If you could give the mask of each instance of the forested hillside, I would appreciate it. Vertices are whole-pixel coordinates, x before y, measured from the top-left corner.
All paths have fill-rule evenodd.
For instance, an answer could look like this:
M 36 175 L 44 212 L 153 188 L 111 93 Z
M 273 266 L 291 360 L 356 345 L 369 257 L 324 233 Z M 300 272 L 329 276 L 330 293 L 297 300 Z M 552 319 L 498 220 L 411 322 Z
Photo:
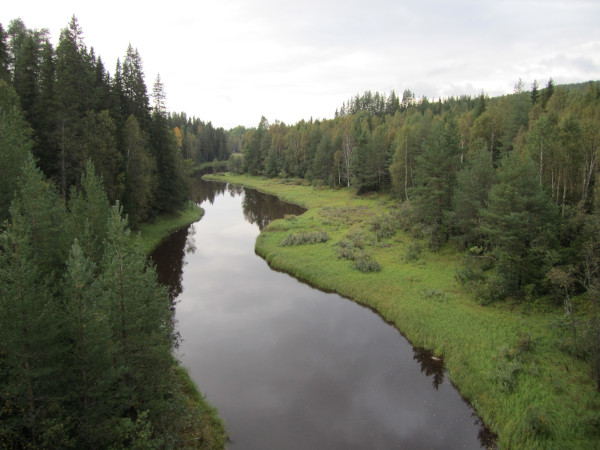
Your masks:
M 225 131 L 195 118 L 188 118 L 184 113 L 172 115 L 166 111 L 164 89 L 159 76 L 155 79 L 150 96 L 146 85 L 141 55 L 129 44 L 122 62 L 118 59 L 113 75 L 107 70 L 101 57 L 85 44 L 81 27 L 74 16 L 60 35 L 57 47 L 53 48 L 48 30 L 29 30 L 20 19 L 13 20 L 5 30 L 0 24 L 0 77 L 14 88 L 24 115 L 32 130 L 33 153 L 39 167 L 47 177 L 58 185 L 61 197 L 67 198 L 70 187 L 78 184 L 85 165 L 90 158 L 104 181 L 104 186 L 111 204 L 119 200 L 134 226 L 162 212 L 171 212 L 181 207 L 187 198 L 186 174 L 198 163 L 228 158 Z
M 551 78 L 542 89 L 534 82 L 529 92 L 519 80 L 513 94 L 495 98 L 485 96 L 441 99 L 434 102 L 405 90 L 401 98 L 368 91 L 345 102 L 331 120 L 303 121 L 293 125 L 276 122 L 271 124 L 263 117 L 258 126 L 245 132 L 243 155 L 231 155 L 229 170 L 257 175 L 304 178 L 316 186 L 351 187 L 360 195 L 374 191 L 388 193 L 397 198 L 402 212 L 395 220 L 396 225 L 427 241 L 434 251 L 450 244 L 465 254 L 463 267 L 457 269 L 457 278 L 484 304 L 507 300 L 522 304 L 564 305 L 565 325 L 572 329 L 572 339 L 564 350 L 589 360 L 600 390 L 600 329 L 598 319 L 598 303 L 600 292 L 600 190 L 598 160 L 600 153 L 600 82 L 594 81 L 572 86 L 555 86 Z
M 135 225 L 162 212 L 178 210 L 188 199 L 185 162 L 177 136 L 164 106 L 164 92 L 158 77 L 153 87 L 154 107 L 150 108 L 139 54 L 129 45 L 123 64 L 119 63 L 112 79 L 97 56 L 84 43 L 75 17 L 61 33 L 57 49 L 52 48 L 47 31 L 28 30 L 20 20 L 12 21 L 6 32 L 0 24 L 0 448 L 170 448 L 190 445 L 213 447 L 223 446 L 223 429 L 212 435 L 212 412 L 193 393 L 173 353 L 179 341 L 173 322 L 173 306 L 166 288 L 159 283 L 140 242 L 131 238 L 127 220 Z

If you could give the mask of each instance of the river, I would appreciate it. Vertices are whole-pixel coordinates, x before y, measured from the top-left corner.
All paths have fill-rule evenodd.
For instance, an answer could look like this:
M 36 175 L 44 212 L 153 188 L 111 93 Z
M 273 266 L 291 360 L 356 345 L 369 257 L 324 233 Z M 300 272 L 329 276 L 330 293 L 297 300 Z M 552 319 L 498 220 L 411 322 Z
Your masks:
M 445 375 L 443 364 L 427 352 L 414 348 L 396 329 L 385 322 L 374 312 L 338 295 L 319 291 L 286 274 L 271 270 L 265 261 L 253 253 L 255 240 L 260 230 L 272 220 L 287 214 L 301 214 L 302 208 L 281 202 L 275 197 L 237 187 L 197 180 L 192 197 L 206 210 L 202 220 L 171 236 L 152 254 L 161 280 L 167 284 L 176 302 L 177 329 L 182 336 L 179 357 L 193 379 L 224 420 L 232 449 L 437 449 L 480 448 L 490 445 L 489 436 L 471 407 L 464 401 Z

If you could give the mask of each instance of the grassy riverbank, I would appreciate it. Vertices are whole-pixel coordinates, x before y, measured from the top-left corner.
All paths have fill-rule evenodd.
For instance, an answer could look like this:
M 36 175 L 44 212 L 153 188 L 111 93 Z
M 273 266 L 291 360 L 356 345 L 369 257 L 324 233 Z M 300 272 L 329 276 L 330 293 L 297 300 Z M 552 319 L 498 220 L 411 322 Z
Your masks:
M 171 233 L 189 225 L 201 219 L 204 213 L 202 209 L 193 202 L 189 202 L 185 208 L 172 214 L 168 214 L 159 215 L 153 222 L 140 225 L 139 230 L 141 239 L 146 253 L 150 253 L 159 243 Z
M 182 367 L 178 367 L 177 374 L 177 385 L 179 390 L 185 396 L 187 409 L 191 412 L 188 419 L 187 425 L 183 431 L 181 437 L 185 445 L 181 448 L 220 449 L 225 448 L 226 438 L 225 428 L 221 419 L 219 418 L 217 410 L 208 403 L 200 393 L 186 370 Z
M 600 395 L 596 392 L 589 366 L 560 349 L 565 339 L 565 329 L 556 326 L 563 309 L 540 302 L 530 302 L 527 306 L 504 303 L 488 306 L 480 306 L 454 278 L 463 256 L 449 247 L 438 253 L 429 252 L 425 243 L 399 231 L 392 236 L 377 239 L 375 223 L 382 224 L 398 204 L 383 196 L 356 197 L 353 191 L 324 189 L 276 180 L 227 174 L 205 177 L 255 188 L 309 208 L 305 214 L 272 222 L 257 239 L 255 250 L 276 269 L 283 270 L 324 289 L 332 290 L 378 311 L 385 320 L 393 324 L 415 345 L 425 347 L 443 357 L 451 379 L 463 396 L 471 402 L 487 425 L 498 434 L 498 443 L 501 448 L 597 448 L 600 441 Z M 352 262 L 338 257 L 340 241 L 355 242 L 381 266 L 381 271 L 365 273 L 355 269 Z M 285 246 L 279 244 L 291 234 L 307 235 L 325 232 L 330 239 L 325 243 Z
M 208 403 L 201 394 L 184 367 L 178 366 L 176 374 L 177 389 L 182 393 L 185 399 L 185 407 L 189 416 L 186 427 L 182 430 L 180 438 L 185 442 L 184 448 L 220 449 L 225 447 L 226 435 L 224 424 L 218 415 L 217 410 Z M 204 213 L 203 209 L 191 202 L 184 209 L 172 214 L 159 216 L 154 222 L 145 224 L 140 227 L 140 237 L 146 253 L 150 253 L 157 245 L 171 233 L 189 225 L 201 219 Z

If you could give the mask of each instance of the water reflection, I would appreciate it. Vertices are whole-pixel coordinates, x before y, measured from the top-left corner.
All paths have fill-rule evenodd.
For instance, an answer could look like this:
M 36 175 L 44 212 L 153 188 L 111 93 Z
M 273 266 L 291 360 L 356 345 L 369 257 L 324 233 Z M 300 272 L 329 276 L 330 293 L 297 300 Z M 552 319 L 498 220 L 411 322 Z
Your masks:
M 272 220 L 294 212 L 287 208 L 297 208 L 260 193 L 221 183 L 201 183 L 194 190 L 194 200 L 204 202 L 205 217 L 193 227 L 164 243 L 154 254 L 161 278 L 170 283 L 170 292 L 178 297 L 176 316 L 179 331 L 183 338 L 181 359 L 202 391 L 220 411 L 232 440 L 231 448 L 298 448 L 480 448 L 489 442 L 476 417 L 449 382 L 444 384 L 444 363 L 429 352 L 413 347 L 375 313 L 335 294 L 324 293 L 299 282 L 290 276 L 270 270 L 265 262 L 254 254 L 254 244 L 259 228 L 263 228 Z
M 433 387 L 437 390 L 442 383 L 444 378 L 445 368 L 443 359 L 435 356 L 431 351 L 421 348 L 413 347 L 413 359 L 420 363 L 421 373 L 424 373 L 427 377 L 432 376 Z
M 285 215 L 298 215 L 303 213 L 305 209 L 297 205 L 281 202 L 277 197 L 263 194 L 254 190 L 245 190 L 245 193 L 242 204 L 243 212 L 245 218 L 249 223 L 258 225 L 260 232 L 273 220 L 285 217 Z

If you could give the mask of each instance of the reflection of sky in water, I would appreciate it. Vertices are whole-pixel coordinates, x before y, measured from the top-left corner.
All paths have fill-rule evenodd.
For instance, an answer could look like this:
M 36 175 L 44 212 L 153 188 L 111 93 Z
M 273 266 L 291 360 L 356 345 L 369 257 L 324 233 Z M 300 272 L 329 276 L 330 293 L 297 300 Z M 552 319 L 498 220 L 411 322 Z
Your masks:
M 219 410 L 226 423 L 234 448 L 410 448 L 479 448 L 475 419 L 454 388 L 446 381 L 434 390 L 431 378 L 422 374 L 419 364 L 413 360 L 412 346 L 373 312 L 334 294 L 325 294 L 297 281 L 288 275 L 271 271 L 263 260 L 254 254 L 254 244 L 259 228 L 244 221 L 240 197 L 226 194 L 202 205 L 206 211 L 204 218 L 194 226 L 195 252 L 186 254 L 182 294 L 177 305 L 178 328 L 184 340 L 180 349 L 181 359 L 202 391 Z

